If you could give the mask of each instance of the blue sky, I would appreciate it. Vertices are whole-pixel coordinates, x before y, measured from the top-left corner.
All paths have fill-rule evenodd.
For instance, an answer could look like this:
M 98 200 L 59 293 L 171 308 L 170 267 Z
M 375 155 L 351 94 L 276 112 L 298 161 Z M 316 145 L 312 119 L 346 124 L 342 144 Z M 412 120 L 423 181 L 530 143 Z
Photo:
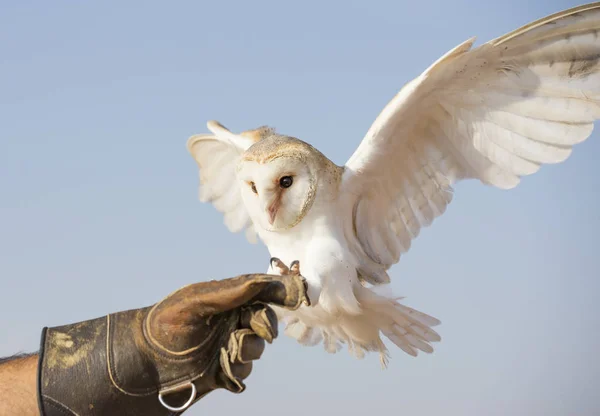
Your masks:
M 508 0 L 501 2 L 440 1 L 250 2 L 78 2 L 21 1 L 0 3 L 0 114 L 0 277 L 3 287 L 0 305 L 0 355 L 37 349 L 40 328 L 89 319 L 120 310 L 146 306 L 190 282 L 267 270 L 268 251 L 228 232 L 218 211 L 197 201 L 197 169 L 184 147 L 188 136 L 206 131 L 205 120 L 216 119 L 237 131 L 266 124 L 312 143 L 338 164 L 346 162 L 381 109 L 401 87 L 449 49 L 476 34 L 479 44 L 538 18 L 578 4 L 574 1 Z M 282 336 L 269 347 L 248 380 L 248 390 L 239 396 L 219 391 L 201 401 L 189 415 L 246 410 L 265 415 L 345 414 L 362 416 L 365 412 L 410 415 L 592 415 L 600 413 L 599 381 L 600 315 L 596 302 L 599 291 L 600 179 L 599 171 L 600 137 L 596 132 L 563 164 L 544 168 L 512 191 L 499 191 L 474 182 L 460 183 L 449 210 L 422 234 L 391 273 L 395 292 L 406 296 L 408 304 L 440 318 L 442 341 L 433 355 L 420 355 L 416 360 L 394 348 L 389 370 L 381 371 L 376 355 L 359 362 L 344 352 L 329 356 L 321 347 L 305 348 Z

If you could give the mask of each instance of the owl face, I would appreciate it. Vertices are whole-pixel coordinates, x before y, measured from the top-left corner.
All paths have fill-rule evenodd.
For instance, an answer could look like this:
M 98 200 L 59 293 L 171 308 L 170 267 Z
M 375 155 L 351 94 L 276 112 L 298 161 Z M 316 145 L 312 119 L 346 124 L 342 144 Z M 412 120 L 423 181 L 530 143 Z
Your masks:
M 247 160 L 242 160 L 238 166 L 237 178 L 240 182 L 242 197 L 252 219 L 255 224 L 268 231 L 280 231 L 292 228 L 300 222 L 309 209 L 315 196 L 315 180 L 307 164 L 300 158 L 282 156 L 267 161 Z

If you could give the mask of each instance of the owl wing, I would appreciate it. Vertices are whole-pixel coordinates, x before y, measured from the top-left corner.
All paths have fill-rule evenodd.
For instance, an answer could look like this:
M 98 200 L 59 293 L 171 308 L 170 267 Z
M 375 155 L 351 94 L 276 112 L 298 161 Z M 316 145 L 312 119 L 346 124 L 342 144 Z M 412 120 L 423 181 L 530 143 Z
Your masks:
M 255 243 L 257 239 L 254 227 L 242 199 L 239 184 L 236 178 L 236 165 L 242 153 L 256 142 L 262 138 L 269 129 L 264 127 L 235 134 L 216 121 L 208 121 L 207 126 L 211 134 L 201 134 L 190 137 L 187 142 L 187 148 L 195 160 L 199 168 L 200 183 L 199 190 L 199 199 L 203 202 L 211 202 L 217 210 L 224 214 L 224 223 L 230 231 L 235 232 L 246 230 L 246 236 L 251 243 Z
M 568 158 L 574 145 L 590 137 L 594 121 L 600 118 L 600 2 L 568 10 L 546 17 L 471 50 L 474 38 L 455 47 L 404 87 L 385 107 L 345 166 L 341 187 L 349 210 L 345 227 L 346 237 L 361 263 L 359 273 L 366 282 L 375 284 L 389 281 L 386 269 L 399 261 L 400 255 L 408 250 L 420 231 L 445 211 L 453 196 L 452 184 L 464 179 L 473 179 L 503 189 L 515 188 L 521 177 L 537 172 L 541 165 L 561 162 Z

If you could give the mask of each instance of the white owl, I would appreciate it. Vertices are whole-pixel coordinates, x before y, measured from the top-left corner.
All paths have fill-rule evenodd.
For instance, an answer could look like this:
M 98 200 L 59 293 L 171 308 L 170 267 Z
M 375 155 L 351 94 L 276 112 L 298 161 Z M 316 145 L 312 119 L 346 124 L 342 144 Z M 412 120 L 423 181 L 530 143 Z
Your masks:
M 515 187 L 523 176 L 536 173 L 542 164 L 559 163 L 568 158 L 574 145 L 588 138 L 600 113 L 600 3 L 574 8 L 537 21 L 472 50 L 473 38 L 449 51 L 415 79 L 404 86 L 379 115 L 348 162 L 341 168 L 307 143 L 263 127 L 236 135 L 214 120 L 207 123 L 212 134 L 192 136 L 187 146 L 200 168 L 200 201 L 211 202 L 224 214 L 227 227 L 234 232 L 245 230 L 252 241 L 257 233 L 272 255 L 287 264 L 299 259 L 311 303 L 294 312 L 278 311 L 287 328 L 285 333 L 310 346 L 322 341 L 327 351 L 336 352 L 346 343 L 349 351 L 360 358 L 367 351 L 379 352 L 385 363 L 387 352 L 382 335 L 413 357 L 418 351 L 433 352 L 430 343 L 441 339 L 432 328 L 440 321 L 399 303 L 400 298 L 390 295 L 388 270 L 409 248 L 421 229 L 443 213 L 453 197 L 452 184 L 468 178 L 506 190 Z

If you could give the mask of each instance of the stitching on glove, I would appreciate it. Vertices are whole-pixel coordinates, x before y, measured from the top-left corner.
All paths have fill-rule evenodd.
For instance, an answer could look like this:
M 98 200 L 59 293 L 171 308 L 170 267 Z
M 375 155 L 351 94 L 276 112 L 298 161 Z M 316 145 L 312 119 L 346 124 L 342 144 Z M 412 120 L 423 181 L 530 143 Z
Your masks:
M 204 376 L 206 372 L 215 362 L 219 358 L 216 356 L 212 357 L 208 362 L 206 367 L 193 373 L 184 375 L 175 379 L 162 382 L 160 386 L 155 387 L 131 389 L 131 392 L 120 386 L 123 384 L 120 380 L 115 364 L 114 355 L 111 342 L 112 334 L 115 325 L 111 325 L 110 315 L 107 315 L 107 333 L 106 338 L 107 360 L 107 365 L 109 377 L 113 386 L 123 393 L 130 396 L 141 397 L 148 396 L 154 394 L 158 394 L 161 388 L 170 387 L 185 380 L 193 382 Z M 168 360 L 177 362 L 188 361 L 192 361 L 198 357 L 193 355 L 191 357 L 179 358 L 168 357 L 161 353 L 161 356 Z
M 110 341 L 112 332 L 112 328 L 110 324 L 110 314 L 106 316 L 107 322 L 106 340 L 107 358 L 107 363 L 108 373 L 113 386 L 123 393 L 130 396 L 147 396 L 158 392 L 158 388 L 155 387 L 153 388 L 140 389 L 139 391 L 144 393 L 135 393 L 127 391 L 120 387 L 118 380 L 118 377 L 116 369 L 114 366 L 114 360 L 110 360 L 113 356 L 112 344 Z
M 206 343 L 210 341 L 211 337 L 207 337 L 199 344 L 186 350 L 178 352 L 169 350 L 160 344 L 153 336 L 150 329 L 150 323 L 151 317 L 156 308 L 161 304 L 157 302 L 151 309 L 148 313 L 143 323 L 143 329 L 144 335 L 147 339 L 151 345 L 165 353 L 165 352 L 171 355 L 180 356 L 188 355 L 193 352 L 203 347 Z M 171 357 L 165 355 L 164 358 L 169 359 L 176 361 L 179 359 Z M 212 331 L 216 331 L 216 326 Z M 212 336 L 212 332 L 210 333 Z M 184 358 L 187 359 L 188 357 Z
M 53 408 L 57 410 L 62 414 L 66 416 L 80 416 L 80 415 L 65 405 L 46 395 L 43 395 L 43 399 L 46 405 L 48 405 Z

